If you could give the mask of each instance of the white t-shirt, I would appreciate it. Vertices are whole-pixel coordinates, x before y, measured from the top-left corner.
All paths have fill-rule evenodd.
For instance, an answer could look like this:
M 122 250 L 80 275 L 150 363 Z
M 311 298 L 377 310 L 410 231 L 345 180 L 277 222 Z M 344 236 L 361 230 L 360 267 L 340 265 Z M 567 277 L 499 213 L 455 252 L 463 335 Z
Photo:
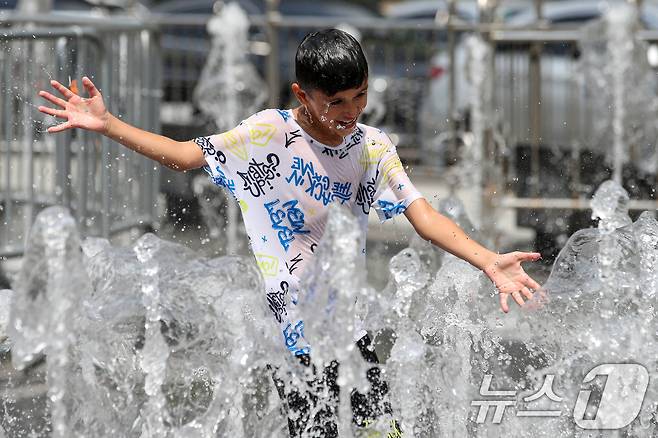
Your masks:
M 293 354 L 307 354 L 311 349 L 303 337 L 303 319 L 293 311 L 300 293 L 299 280 L 324 232 L 329 203 L 338 202 L 348 207 L 357 219 L 362 232 L 360 245 L 365 258 L 365 241 L 370 207 L 374 208 L 382 221 L 400 214 L 415 200 L 422 196 L 411 183 L 388 136 L 378 129 L 360 123 L 340 146 L 327 146 L 312 138 L 297 123 L 291 110 L 268 109 L 255 114 L 230 131 L 208 137 L 200 137 L 193 140 L 202 148 L 207 164 L 204 168 L 215 184 L 228 190 L 238 201 L 253 252 L 264 279 L 268 304 L 280 326 L 285 345 Z

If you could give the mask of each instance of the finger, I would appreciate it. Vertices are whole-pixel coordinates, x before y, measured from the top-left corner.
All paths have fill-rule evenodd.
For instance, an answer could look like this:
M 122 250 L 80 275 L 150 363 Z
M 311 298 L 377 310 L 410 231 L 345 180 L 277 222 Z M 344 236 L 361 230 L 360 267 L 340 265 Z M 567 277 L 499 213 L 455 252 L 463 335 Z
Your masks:
M 56 80 L 51 80 L 51 85 L 65 97 L 68 99 L 70 99 L 76 96 L 78 96 L 77 95 Z
M 50 133 L 54 133 L 63 131 L 72 128 L 72 126 L 69 121 L 55 126 L 50 127 L 46 130 Z
M 527 287 L 523 287 L 521 290 L 521 293 L 528 299 L 532 299 L 534 295 L 533 294 Z
M 509 311 L 509 307 L 507 302 L 508 300 L 508 294 L 506 293 L 500 293 L 499 295 L 499 299 L 501 308 L 504 313 L 508 313 Z
M 523 287 L 517 282 L 508 282 L 497 287 L 499 293 L 505 293 L 510 294 L 514 292 L 519 290 L 520 287 Z
M 46 91 L 41 91 L 40 90 L 39 95 L 40 96 L 54 104 L 63 107 L 65 107 L 66 103 L 67 102 L 62 99 L 58 97 L 57 97 L 50 93 Z
M 532 252 L 516 252 L 517 260 L 524 262 L 522 261 L 535 261 L 541 258 L 541 254 L 540 253 Z
M 529 276 L 527 274 L 525 277 L 525 285 L 531 289 L 536 290 L 540 289 L 541 287 L 541 285 Z
M 82 80 L 83 85 L 89 94 L 90 97 L 100 96 L 100 93 L 96 87 L 93 83 L 89 78 L 85 76 Z
M 518 291 L 516 291 L 512 293 L 512 296 L 516 302 L 519 306 L 523 306 L 524 302 L 520 292 Z
M 57 117 L 62 118 L 67 118 L 66 113 L 65 111 L 55 109 L 43 106 L 38 106 L 38 110 L 46 114 Z

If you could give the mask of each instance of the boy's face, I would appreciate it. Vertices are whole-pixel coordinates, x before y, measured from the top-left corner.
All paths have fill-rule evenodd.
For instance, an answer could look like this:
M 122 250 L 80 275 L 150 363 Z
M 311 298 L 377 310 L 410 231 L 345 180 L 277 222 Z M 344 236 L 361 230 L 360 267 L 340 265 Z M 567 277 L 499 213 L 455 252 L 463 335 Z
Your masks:
M 321 127 L 329 133 L 336 134 L 344 137 L 351 133 L 356 127 L 357 120 L 367 104 L 367 97 L 368 81 L 367 78 L 359 87 L 338 92 L 330 97 L 320 90 L 313 90 L 306 92 L 298 88 L 295 93 L 303 105 L 307 107 L 312 116 L 314 121 L 319 121 Z

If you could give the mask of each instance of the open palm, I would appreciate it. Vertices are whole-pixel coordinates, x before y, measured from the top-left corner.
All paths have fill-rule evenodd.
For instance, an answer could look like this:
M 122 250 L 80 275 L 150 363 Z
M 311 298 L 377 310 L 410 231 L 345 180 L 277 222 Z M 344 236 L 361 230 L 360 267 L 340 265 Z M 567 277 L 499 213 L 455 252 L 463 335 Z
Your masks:
M 83 85 L 89 94 L 89 98 L 83 98 L 57 81 L 52 80 L 51 84 L 66 100 L 58 97 L 46 91 L 40 91 L 39 95 L 45 99 L 56 105 L 61 109 L 57 109 L 43 106 L 38 107 L 39 111 L 60 118 L 66 119 L 66 122 L 53 126 L 48 128 L 48 132 L 54 133 L 73 128 L 81 128 L 92 131 L 103 133 L 107 131 L 107 127 L 109 120 L 109 114 L 106 108 L 101 94 L 89 78 L 85 77 L 82 80 Z
M 533 295 L 531 290 L 538 290 L 541 286 L 526 273 L 522 268 L 521 263 L 527 261 L 536 261 L 542 256 L 538 253 L 512 252 L 498 255 L 495 262 L 485 268 L 484 271 L 498 289 L 501 308 L 506 314 L 509 310 L 508 301 L 510 294 L 521 307 L 524 303 L 524 298 L 531 299 Z

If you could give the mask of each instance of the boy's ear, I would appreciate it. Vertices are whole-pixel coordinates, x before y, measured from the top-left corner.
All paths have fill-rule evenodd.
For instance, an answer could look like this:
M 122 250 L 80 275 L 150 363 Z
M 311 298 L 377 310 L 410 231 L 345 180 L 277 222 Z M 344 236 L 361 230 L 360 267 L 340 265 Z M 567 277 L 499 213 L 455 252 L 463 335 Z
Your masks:
M 297 82 L 293 82 L 291 86 L 291 89 L 293 93 L 296 97 L 300 104 L 305 106 L 308 105 L 308 97 L 306 93 L 300 86 Z

